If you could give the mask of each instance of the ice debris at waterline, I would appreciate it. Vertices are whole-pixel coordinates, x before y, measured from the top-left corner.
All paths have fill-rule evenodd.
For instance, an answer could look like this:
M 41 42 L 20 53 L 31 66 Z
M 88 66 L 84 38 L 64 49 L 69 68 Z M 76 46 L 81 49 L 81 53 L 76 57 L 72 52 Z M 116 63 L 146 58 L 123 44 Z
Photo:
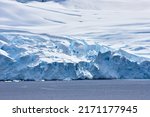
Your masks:
M 150 79 L 150 60 L 143 57 L 139 57 L 121 50 L 114 50 L 111 48 L 102 45 L 98 43 L 89 43 L 79 39 L 73 39 L 66 37 L 60 37 L 48 35 L 40 34 L 42 35 L 21 33 L 8 32 L 8 33 L 4 32 L 0 34 L 0 80 L 36 80 L 34 81 L 43 80 L 61 80 L 84 79 L 141 79 Z

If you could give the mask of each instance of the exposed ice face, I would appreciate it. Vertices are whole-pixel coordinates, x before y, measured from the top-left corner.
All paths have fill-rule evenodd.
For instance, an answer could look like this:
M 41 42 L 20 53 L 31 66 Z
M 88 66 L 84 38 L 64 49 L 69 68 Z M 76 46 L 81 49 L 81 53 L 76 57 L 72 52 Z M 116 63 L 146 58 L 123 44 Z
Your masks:
M 143 62 L 138 64 L 137 62 L 130 61 L 130 59 L 127 59 L 124 55 L 124 57 L 118 55 L 114 55 L 113 53 L 109 51 L 110 52 L 103 53 L 99 53 L 95 61 L 99 67 L 99 71 L 102 72 L 102 73 L 104 77 L 113 78 L 119 78 L 124 79 L 124 78 L 128 79 L 133 78 L 149 78 L 149 72 L 150 72 L 148 67 L 145 68 L 142 66 Z M 130 55 L 132 59 L 132 55 L 128 54 L 129 57 Z M 150 65 L 145 65 L 148 66 Z
M 149 59 L 136 56 L 123 51 L 124 50 L 114 50 L 110 48 L 96 43 L 90 44 L 87 43 L 83 40 L 76 39 L 72 39 L 67 37 L 61 37 L 53 36 L 21 33 L 17 32 L 17 34 L 11 32 L 7 33 L 5 32 L 1 32 L 1 37 L 3 37 L 1 46 L 0 51 L 0 71 L 1 69 L 0 76 L 0 80 L 61 80 L 84 79 L 97 79 L 106 78 L 110 79 L 123 78 L 150 78 L 150 64 Z

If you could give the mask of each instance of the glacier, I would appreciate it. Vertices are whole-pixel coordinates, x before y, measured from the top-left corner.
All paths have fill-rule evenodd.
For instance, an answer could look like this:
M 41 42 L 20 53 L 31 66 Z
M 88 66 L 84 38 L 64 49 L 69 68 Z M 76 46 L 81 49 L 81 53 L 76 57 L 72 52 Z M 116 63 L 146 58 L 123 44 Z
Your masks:
M 150 17 L 147 15 L 150 11 L 148 7 L 141 7 L 149 3 L 148 0 L 144 0 L 144 2 L 140 1 L 136 3 L 136 7 L 132 8 L 135 2 L 134 0 L 128 0 L 124 3 L 117 0 L 106 1 L 100 0 L 94 0 L 94 2 L 83 0 L 77 1 L 79 0 L 50 0 L 46 2 L 36 2 L 39 0 L 19 0 L 8 0 L 4 1 L 0 1 L 0 10 L 2 11 L 0 14 L 0 81 L 17 80 L 33 80 L 38 81 L 45 80 L 43 81 L 52 80 L 67 80 L 90 79 L 150 79 L 150 41 L 149 22 L 148 20 Z M 19 3 L 28 1 L 27 3 Z M 117 4 L 120 7 L 116 7 Z
M 87 79 L 99 79 L 103 78 L 112 79 L 131 79 L 129 78 L 138 79 L 148 79 L 150 76 L 150 60 L 146 58 L 140 57 L 127 53 L 122 50 L 114 50 L 106 46 L 95 43 L 96 44 L 89 44 L 82 40 L 73 39 L 66 37 L 60 37 L 49 35 L 26 34 L 17 32 L 17 34 L 12 33 L 12 34 L 4 32 L 5 33 L 1 33 L 0 56 L 1 54 L 0 61 L 0 76 L 0 80 L 37 80 L 35 81 L 42 80 L 64 80 Z

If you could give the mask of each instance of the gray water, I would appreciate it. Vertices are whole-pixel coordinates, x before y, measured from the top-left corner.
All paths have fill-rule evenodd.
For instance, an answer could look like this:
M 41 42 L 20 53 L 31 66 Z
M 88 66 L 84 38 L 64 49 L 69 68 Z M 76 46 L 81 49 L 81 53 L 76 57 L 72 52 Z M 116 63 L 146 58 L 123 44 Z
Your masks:
M 100 99 L 109 100 L 123 100 L 121 99 L 128 100 L 139 100 L 150 99 L 150 80 L 77 80 L 75 81 L 49 81 L 41 82 L 43 81 L 38 82 L 32 81 L 10 82 L 0 82 L 0 99 L 9 100 L 22 100 L 20 99 L 29 100 L 27 99 L 34 100 L 36 99 L 41 100 L 84 100 L 82 99 L 89 100 L 102 100 Z

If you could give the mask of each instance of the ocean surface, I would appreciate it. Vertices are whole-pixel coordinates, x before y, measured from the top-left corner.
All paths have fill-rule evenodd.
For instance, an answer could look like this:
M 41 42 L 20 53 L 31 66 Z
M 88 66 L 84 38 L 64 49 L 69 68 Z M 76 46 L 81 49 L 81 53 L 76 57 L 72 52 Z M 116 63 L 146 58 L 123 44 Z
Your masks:
M 0 100 L 149 100 L 150 98 L 150 80 L 75 80 L 71 81 L 47 81 L 43 82 L 41 81 L 37 82 L 33 81 L 10 82 L 0 82 Z

